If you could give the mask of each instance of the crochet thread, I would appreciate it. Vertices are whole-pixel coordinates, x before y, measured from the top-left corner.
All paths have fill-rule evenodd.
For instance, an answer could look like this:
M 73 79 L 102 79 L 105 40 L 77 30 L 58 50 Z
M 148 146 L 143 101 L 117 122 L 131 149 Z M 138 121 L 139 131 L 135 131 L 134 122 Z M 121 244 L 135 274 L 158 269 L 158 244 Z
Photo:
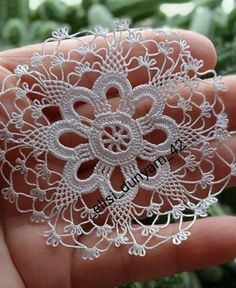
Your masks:
M 31 64 L 19 65 L 15 68 L 14 73 L 3 80 L 0 95 L 0 108 L 2 115 L 0 122 L 0 174 L 2 183 L 1 190 L 3 197 L 15 206 L 20 213 L 31 213 L 31 220 L 37 223 L 46 222 L 49 227 L 44 234 L 47 244 L 55 247 L 61 245 L 83 249 L 83 259 L 95 259 L 112 246 L 127 245 L 129 254 L 144 256 L 148 250 L 156 247 L 167 241 L 179 244 L 190 236 L 190 229 L 198 217 L 206 217 L 208 207 L 217 201 L 216 197 L 226 186 L 232 175 L 236 175 L 235 156 L 226 144 L 231 135 L 227 132 L 228 118 L 224 111 L 224 104 L 218 93 L 227 90 L 221 78 L 212 70 L 203 72 L 204 62 L 200 59 L 195 59 L 191 54 L 189 45 L 178 33 L 156 29 L 130 29 L 127 20 L 116 21 L 114 33 L 108 33 L 107 29 L 96 27 L 95 31 L 88 31 L 86 37 L 79 37 L 80 33 L 69 35 L 65 27 L 54 32 L 51 38 L 43 43 L 41 52 L 36 52 L 32 55 Z M 159 157 L 171 157 L 173 145 L 183 149 L 177 153 L 172 161 L 167 161 L 152 170 L 148 180 L 143 177 L 119 199 L 122 192 L 115 189 L 112 176 L 118 166 L 125 182 L 141 171 L 140 162 L 149 165 Z M 109 197 L 112 193 L 117 198 L 111 205 L 107 205 L 95 219 L 93 207 L 98 199 Z M 82 178 L 85 162 L 95 165 L 92 174 L 85 179 Z M 148 108 L 144 115 L 140 115 L 140 104 Z M 119 99 L 118 106 L 114 110 L 110 103 Z M 119 97 L 109 98 L 111 91 L 116 91 Z M 211 72 L 213 76 L 209 79 L 202 79 L 205 74 Z M 167 229 L 172 222 L 176 222 L 175 228 Z M 84 242 L 83 237 L 90 237 L 91 241 Z M 215 173 L 220 168 L 223 174 Z

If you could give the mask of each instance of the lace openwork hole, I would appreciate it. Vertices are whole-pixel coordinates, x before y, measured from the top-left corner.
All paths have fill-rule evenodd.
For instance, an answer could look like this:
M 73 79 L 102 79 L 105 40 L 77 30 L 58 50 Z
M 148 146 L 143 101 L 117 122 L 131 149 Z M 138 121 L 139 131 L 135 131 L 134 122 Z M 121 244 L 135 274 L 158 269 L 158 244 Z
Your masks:
M 116 111 L 120 101 L 120 95 L 118 89 L 114 87 L 112 87 L 108 89 L 106 93 L 106 97 L 108 102 L 111 106 L 111 108 L 112 112 Z
M 151 132 L 143 136 L 143 138 L 151 143 L 155 144 L 157 145 L 165 142 L 167 138 L 167 136 L 166 132 L 160 129 L 156 129 Z
M 91 161 L 87 161 L 83 163 L 82 163 L 77 171 L 77 178 L 82 180 L 87 179 L 93 174 L 95 166 L 97 165 L 98 161 L 99 160 L 89 160 Z
M 63 134 L 59 137 L 59 141 L 63 146 L 71 148 L 74 148 L 80 144 L 88 142 L 87 140 L 81 137 L 81 136 L 74 132 L 68 132 Z
M 124 183 L 125 180 L 122 172 L 119 166 L 116 166 L 115 169 L 114 169 L 110 179 L 111 183 L 111 185 L 113 188 L 113 189 L 117 191 L 117 192 L 121 190 L 121 184 Z
M 143 117 L 149 113 L 152 107 L 153 103 L 153 102 L 152 98 L 148 97 L 143 97 L 137 104 L 135 108 L 135 112 L 133 116 L 133 119 L 135 119 Z
M 58 106 L 49 106 L 51 107 L 46 107 L 42 109 L 42 112 L 43 114 L 50 123 L 53 123 L 57 121 L 62 120 L 62 117 Z
M 94 111 L 91 105 L 84 101 L 76 101 L 73 106 L 74 110 L 79 116 L 83 116 L 87 118 L 92 120 L 95 119 Z

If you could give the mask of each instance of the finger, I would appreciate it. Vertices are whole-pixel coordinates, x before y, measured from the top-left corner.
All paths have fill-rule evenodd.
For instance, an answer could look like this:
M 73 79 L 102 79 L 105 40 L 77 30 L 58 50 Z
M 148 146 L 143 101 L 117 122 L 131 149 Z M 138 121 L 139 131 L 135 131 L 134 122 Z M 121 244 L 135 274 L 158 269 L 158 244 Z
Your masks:
M 12 288 L 17 287 L 21 288 L 25 287 L 25 286 L 20 276 L 17 271 L 17 270 L 12 261 L 12 259 L 7 246 L 5 242 L 4 236 L 4 232 L 1 225 L 1 218 L 0 220 L 0 260 L 1 258 L 0 265 L 0 287 L 7 287 Z
M 182 30 L 178 30 L 177 33 L 179 33 L 182 39 L 186 40 L 190 47 L 191 54 L 195 58 L 203 60 L 204 64 L 200 71 L 202 71 L 214 68 L 216 61 L 216 52 L 214 47 L 210 40 L 201 34 L 195 32 Z M 10 70 L 13 71 L 18 64 L 30 64 L 32 55 L 35 52 L 41 53 L 42 48 L 42 44 L 37 44 L 6 51 L 0 52 L 0 64 L 6 67 Z M 66 53 L 71 49 L 76 49 L 82 46 L 84 42 L 89 43 L 93 39 L 93 35 L 80 38 L 79 40 L 65 40 L 61 42 L 60 52 Z M 163 35 L 158 35 L 154 32 L 149 30 L 142 30 L 142 39 L 146 41 L 145 45 L 147 46 L 149 53 L 153 53 L 156 48 L 153 44 L 153 40 L 157 42 L 165 40 Z M 129 74 L 129 78 L 132 84 L 136 85 L 143 82 L 146 77 L 146 71 L 137 69 L 136 72 Z M 145 53 L 140 45 L 136 45 L 129 55 L 127 61 L 134 56 L 140 56 Z M 53 42 L 48 42 L 45 47 L 45 53 L 50 55 L 56 50 L 57 43 Z M 104 38 L 98 37 L 94 42 L 98 48 L 106 47 L 106 42 Z M 94 77 L 87 75 L 83 82 L 85 86 L 90 87 L 94 80 Z M 93 63 L 99 61 L 93 53 L 86 56 L 86 61 Z M 64 71 L 66 74 L 73 69 L 73 65 L 66 65 Z M 175 48 L 172 58 L 176 60 L 179 54 L 179 49 Z M 174 33 L 167 37 L 171 40 L 175 40 L 179 38 Z M 80 60 L 83 58 L 78 52 L 73 59 Z M 164 59 L 161 57 L 156 59 L 157 61 L 157 66 L 161 64 Z M 51 64 L 51 59 L 45 63 L 46 67 Z M 123 33 L 123 36 L 127 36 L 127 33 Z M 127 46 L 124 50 L 128 50 L 128 46 Z
M 219 96 L 221 97 L 225 105 L 225 111 L 228 116 L 229 120 L 229 124 L 228 129 L 230 131 L 235 131 L 236 129 L 235 112 L 236 114 L 236 92 L 235 94 L 236 88 L 236 76 L 234 75 L 230 75 L 232 76 L 227 76 L 223 77 L 223 81 L 225 84 L 227 88 L 227 91 L 225 92 L 220 92 Z
M 21 214 L 21 215 L 10 214 L 8 208 L 1 206 L 2 215 L 5 241 L 11 258 L 14 263 L 14 269 L 18 271 L 19 276 L 18 277 L 12 273 L 8 280 L 14 281 L 18 280 L 18 285 L 13 286 L 7 285 L 1 286 L 0 282 L 0 287 L 32 287 L 36 288 L 49 287 L 70 287 L 70 264 L 73 252 L 73 249 L 66 248 L 61 246 L 54 249 L 46 245 L 42 236 L 45 230 L 45 224 L 33 225 L 27 221 L 28 215 Z M 25 285 L 22 285 L 18 279 L 20 276 Z M 4 263 L 4 258 L 1 258 L 1 263 Z M 38 270 L 40 273 L 43 277 L 39 277 Z
M 96 287 L 108 288 L 136 281 L 141 281 L 155 279 L 171 275 L 185 271 L 189 271 L 225 263 L 232 260 L 236 257 L 236 250 L 235 246 L 236 236 L 236 232 L 235 228 L 236 222 L 236 217 L 223 216 L 225 217 L 217 217 L 198 220 L 191 229 L 192 234 L 187 241 L 178 246 L 169 241 L 155 249 L 147 251 L 146 257 L 138 257 L 132 256 L 127 253 L 127 247 L 121 247 L 117 249 L 113 246 L 99 258 L 92 262 L 80 260 L 80 251 L 75 251 L 72 264 L 72 285 L 78 283 L 86 283 L 85 287 L 93 287 L 96 282 Z M 171 224 L 167 229 L 171 231 L 176 224 Z M 103 271 L 109 271 L 104 277 Z M 85 275 L 93 275 L 93 277 L 88 277 Z

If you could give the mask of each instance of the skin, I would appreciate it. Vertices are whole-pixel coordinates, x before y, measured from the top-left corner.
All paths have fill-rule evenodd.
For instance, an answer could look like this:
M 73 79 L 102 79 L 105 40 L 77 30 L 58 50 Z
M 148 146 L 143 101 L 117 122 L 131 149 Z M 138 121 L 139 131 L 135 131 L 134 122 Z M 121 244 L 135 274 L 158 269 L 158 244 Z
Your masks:
M 81 252 L 77 249 L 70 249 L 60 246 L 55 249 L 46 246 L 41 236 L 46 228 L 45 224 L 37 225 L 30 223 L 28 214 L 20 214 L 6 201 L 1 196 L 0 201 L 0 287 L 15 288 L 27 287 L 42 288 L 58 288 L 81 287 L 85 288 L 96 287 L 108 288 L 135 281 L 154 279 L 184 271 L 188 271 L 228 262 L 236 257 L 236 217 L 227 216 L 210 218 L 198 220 L 191 229 L 192 236 L 180 245 L 176 246 L 169 242 L 165 243 L 158 249 L 149 250 L 145 257 L 137 257 L 129 255 L 126 247 L 111 248 L 98 259 L 91 261 L 85 261 L 81 259 Z M 179 31 L 184 39 L 190 44 L 191 52 L 194 57 L 203 59 L 205 64 L 202 70 L 213 69 L 217 60 L 215 49 L 210 41 L 205 37 L 197 33 L 186 31 Z M 13 72 L 15 65 L 29 63 L 32 53 L 40 50 L 41 45 L 33 45 L 22 48 L 6 51 L 0 53 L 0 79 Z M 225 103 L 225 107 L 229 117 L 229 131 L 236 130 L 236 123 L 234 114 L 236 110 L 235 92 L 236 88 L 236 76 L 228 76 L 223 79 L 229 90 L 220 94 Z M 236 154 L 236 136 L 233 136 L 228 144 Z M 150 103 L 145 102 L 137 113 L 148 111 Z M 72 42 L 68 41 L 62 45 L 65 51 L 73 46 Z M 140 75 L 136 75 L 131 81 L 133 85 L 138 84 Z M 88 243 L 92 240 L 88 237 L 82 236 L 81 242 Z M 228 187 L 236 186 L 235 176 L 229 183 Z M 113 98 L 110 103 L 116 108 L 118 99 Z M 85 104 L 82 109 L 87 116 L 90 112 Z M 113 177 L 117 183 L 121 183 L 119 177 Z M 146 32 L 145 37 L 151 38 L 154 36 Z M 89 167 L 84 167 L 82 172 L 86 174 Z M 175 224 L 171 224 L 167 230 L 173 229 Z M 90 87 L 90 79 L 87 79 L 87 86 Z M 53 44 L 48 49 L 53 49 Z M 204 91 L 210 96 L 210 92 Z M 89 237 L 97 237 L 92 235 Z

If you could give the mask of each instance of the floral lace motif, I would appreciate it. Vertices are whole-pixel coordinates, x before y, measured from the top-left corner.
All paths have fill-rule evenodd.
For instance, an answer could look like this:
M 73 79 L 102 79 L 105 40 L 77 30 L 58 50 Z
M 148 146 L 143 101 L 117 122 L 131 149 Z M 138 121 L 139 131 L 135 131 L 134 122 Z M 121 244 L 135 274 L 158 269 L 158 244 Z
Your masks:
M 213 78 L 204 80 L 199 70 L 204 67 L 204 62 L 191 56 L 189 44 L 176 33 L 152 29 L 147 32 L 152 35 L 149 39 L 143 29 L 129 29 L 128 21 L 115 22 L 115 32 L 109 34 L 105 28 L 98 27 L 86 37 L 79 37 L 79 33 L 70 36 L 64 27 L 55 32 L 42 46 L 42 51 L 32 54 L 31 65 L 18 65 L 13 74 L 4 79 L 1 90 L 0 149 L 2 195 L 21 212 L 30 212 L 32 222 L 47 222 L 50 228 L 44 234 L 48 245 L 56 246 L 60 244 L 83 249 L 85 259 L 97 258 L 112 245 L 128 245 L 130 254 L 144 256 L 146 251 L 170 240 L 177 245 L 189 237 L 189 229 L 198 217 L 206 217 L 209 206 L 217 201 L 216 197 L 226 186 L 231 176 L 236 174 L 235 157 L 226 144 L 230 136 L 227 130 L 228 118 L 224 111 L 224 105 L 217 92 L 227 89 L 221 79 L 212 70 Z M 127 181 L 134 181 L 125 194 L 114 186 L 114 176 L 118 166 L 123 177 L 120 186 Z M 110 199 L 110 204 L 103 203 L 104 209 L 94 218 L 94 206 L 100 198 Z M 84 177 L 86 167 L 94 167 L 90 176 Z M 71 40 L 71 48 L 66 50 L 63 39 Z M 80 240 L 82 236 L 91 237 L 89 245 Z M 141 163 L 145 163 L 147 177 L 140 174 L 143 169 Z M 218 166 L 225 172 L 220 176 L 215 176 Z M 168 229 L 169 224 L 174 221 L 178 222 L 174 229 Z M 157 158 L 164 160 L 160 165 L 153 165 Z M 51 40 L 58 43 L 52 52 Z M 115 91 L 116 95 L 112 98 L 108 95 Z M 207 91 L 212 97 L 207 97 L 203 91 Z

